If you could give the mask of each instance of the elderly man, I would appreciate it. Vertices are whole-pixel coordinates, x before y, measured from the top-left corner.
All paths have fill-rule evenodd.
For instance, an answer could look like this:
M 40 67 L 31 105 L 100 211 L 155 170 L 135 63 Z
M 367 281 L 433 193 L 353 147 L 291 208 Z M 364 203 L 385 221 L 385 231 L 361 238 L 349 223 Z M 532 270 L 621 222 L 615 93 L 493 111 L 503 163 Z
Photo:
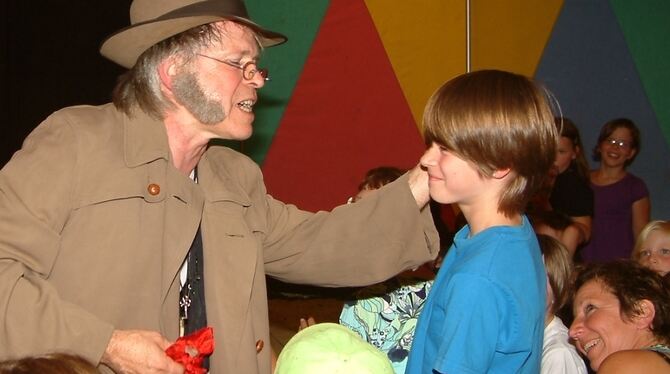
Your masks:
M 131 25 L 106 39 L 100 53 L 128 69 L 115 88 L 113 105 L 68 107 L 53 114 L 36 129 L 0 174 L 0 359 L 57 351 L 76 353 L 98 364 L 103 371 L 138 373 L 180 372 L 184 369 L 163 353 L 180 335 L 206 325 L 213 327 L 216 344 L 209 366 L 213 373 L 267 373 L 271 372 L 265 274 L 290 282 L 336 286 L 370 284 L 435 257 L 439 241 L 428 210 L 423 208 L 428 200 L 427 175 L 417 168 L 364 201 L 313 215 L 267 196 L 260 171 L 250 159 L 227 148 L 208 144 L 213 139 L 245 139 L 251 136 L 257 92 L 264 84 L 268 73 L 257 66 L 260 48 L 282 43 L 287 39 L 250 21 L 241 0 L 134 0 L 130 10 Z

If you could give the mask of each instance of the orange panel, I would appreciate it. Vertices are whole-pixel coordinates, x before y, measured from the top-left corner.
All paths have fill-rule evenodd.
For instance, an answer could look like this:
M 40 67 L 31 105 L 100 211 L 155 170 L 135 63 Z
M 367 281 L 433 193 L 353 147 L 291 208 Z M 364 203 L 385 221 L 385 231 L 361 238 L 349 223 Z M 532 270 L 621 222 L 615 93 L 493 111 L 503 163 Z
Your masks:
M 465 0 L 417 0 L 413 1 L 399 0 L 365 0 L 366 4 L 373 20 L 417 124 L 421 123 L 422 114 L 428 98 L 441 84 L 465 71 Z
M 471 58 L 472 70 L 489 69 L 493 68 L 510 71 L 530 76 L 534 74 L 561 8 L 564 0 L 471 0 L 471 25 L 472 53 Z

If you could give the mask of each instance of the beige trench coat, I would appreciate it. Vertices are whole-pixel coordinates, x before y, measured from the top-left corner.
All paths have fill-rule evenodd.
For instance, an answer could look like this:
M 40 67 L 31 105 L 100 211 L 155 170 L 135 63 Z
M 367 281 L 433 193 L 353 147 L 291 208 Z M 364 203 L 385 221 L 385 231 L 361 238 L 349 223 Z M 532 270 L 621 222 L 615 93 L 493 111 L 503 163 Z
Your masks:
M 223 146 L 210 146 L 198 166 L 199 185 L 172 167 L 164 126 L 139 111 L 130 119 L 110 105 L 70 107 L 51 115 L 27 138 L 23 146 L 0 173 L 0 359 L 60 350 L 74 352 L 98 363 L 114 329 L 142 329 L 159 331 L 172 341 L 178 337 L 178 273 L 200 223 L 202 227 L 208 324 L 213 327 L 217 346 L 211 360 L 211 373 L 270 373 L 269 333 L 265 273 L 290 282 L 326 285 L 362 285 L 377 282 L 435 257 L 439 242 L 428 209 L 420 213 L 404 178 L 359 203 L 313 214 L 278 201 L 267 195 L 259 168 L 248 158 Z M 257 352 L 258 341 L 264 341 L 265 348 Z

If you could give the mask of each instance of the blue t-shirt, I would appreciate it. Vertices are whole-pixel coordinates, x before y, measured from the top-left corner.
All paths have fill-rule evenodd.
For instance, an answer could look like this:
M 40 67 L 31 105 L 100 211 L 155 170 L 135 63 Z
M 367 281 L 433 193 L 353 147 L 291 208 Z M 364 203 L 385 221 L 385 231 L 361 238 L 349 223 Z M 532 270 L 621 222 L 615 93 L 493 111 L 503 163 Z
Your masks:
M 546 276 L 537 239 L 525 215 L 521 226 L 503 226 L 491 227 L 470 238 L 469 225 L 458 232 L 435 281 L 418 322 L 406 372 L 410 374 L 439 373 L 539 373 L 542 350 L 544 323 L 545 289 Z

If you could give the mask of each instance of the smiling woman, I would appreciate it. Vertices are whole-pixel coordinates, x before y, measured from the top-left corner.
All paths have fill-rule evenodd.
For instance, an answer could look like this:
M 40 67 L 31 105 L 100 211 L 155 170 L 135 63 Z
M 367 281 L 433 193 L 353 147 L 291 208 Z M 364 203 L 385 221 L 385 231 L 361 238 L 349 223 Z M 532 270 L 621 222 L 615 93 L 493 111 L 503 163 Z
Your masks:
M 670 281 L 653 271 L 629 260 L 623 260 L 604 264 L 587 265 L 578 272 L 575 283 L 575 295 L 573 305 L 574 319 L 569 332 L 570 336 L 575 342 L 580 352 L 590 360 L 591 368 L 599 373 L 670 373 Z

